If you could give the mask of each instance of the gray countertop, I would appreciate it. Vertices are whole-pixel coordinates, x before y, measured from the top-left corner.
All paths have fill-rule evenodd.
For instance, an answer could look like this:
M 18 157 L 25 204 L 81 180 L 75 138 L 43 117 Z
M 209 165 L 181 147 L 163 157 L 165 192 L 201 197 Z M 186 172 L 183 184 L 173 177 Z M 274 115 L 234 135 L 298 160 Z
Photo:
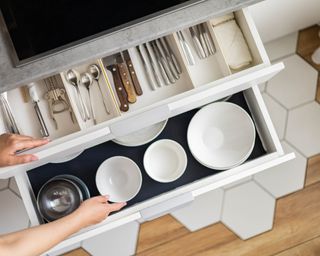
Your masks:
M 116 32 L 111 33 L 89 42 L 66 50 L 56 54 L 30 63 L 20 67 L 15 67 L 11 58 L 13 49 L 9 43 L 5 28 L 3 22 L 2 18 L 0 22 L 0 92 L 15 88 L 57 73 L 85 62 L 106 56 L 139 44 L 170 33 L 223 14 L 257 3 L 262 0 L 207 0 L 202 2 L 168 13 Z

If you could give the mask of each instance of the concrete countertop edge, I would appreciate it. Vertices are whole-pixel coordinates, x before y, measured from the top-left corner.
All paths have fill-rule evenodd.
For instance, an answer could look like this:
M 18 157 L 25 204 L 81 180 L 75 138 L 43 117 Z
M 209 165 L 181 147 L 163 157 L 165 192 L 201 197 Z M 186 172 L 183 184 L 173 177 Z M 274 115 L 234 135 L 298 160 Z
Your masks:
M 71 67 L 112 54 L 158 37 L 166 35 L 200 22 L 243 8 L 261 1 L 262 0 L 207 0 L 202 2 L 159 16 L 133 26 L 100 37 L 96 39 L 61 52 L 32 62 L 20 67 L 14 67 L 12 59 L 12 47 L 8 40 L 8 36 L 2 18 L 0 22 L 0 92 L 10 90 L 29 83 L 63 71 Z

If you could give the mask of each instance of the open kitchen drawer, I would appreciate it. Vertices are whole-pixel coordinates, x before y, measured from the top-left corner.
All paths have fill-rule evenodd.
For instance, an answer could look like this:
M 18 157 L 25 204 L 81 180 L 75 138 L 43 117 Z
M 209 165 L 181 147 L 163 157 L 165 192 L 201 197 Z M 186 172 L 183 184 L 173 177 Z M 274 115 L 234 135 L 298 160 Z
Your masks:
M 205 176 L 196 178 L 192 176 L 186 179 L 182 177 L 183 183 L 174 184 L 169 188 L 165 190 L 160 189 L 161 192 L 152 192 L 152 195 L 146 199 L 138 195 L 139 199 L 132 199 L 126 208 L 110 216 L 101 224 L 85 229 L 69 238 L 52 250 L 57 250 L 124 224 L 133 221 L 145 221 L 150 220 L 167 213 L 192 201 L 195 197 L 243 178 L 257 173 L 295 158 L 293 153 L 285 155 L 270 118 L 257 84 L 249 88 L 231 98 L 231 103 L 233 98 L 237 95 L 241 94 L 246 104 L 244 107 L 250 114 L 255 124 L 257 132 L 257 138 L 255 148 L 248 161 L 239 166 L 225 171 L 219 172 L 212 170 L 203 170 L 206 168 L 196 164 L 196 160 L 192 158 L 188 149 L 184 132 L 177 128 L 182 134 L 176 140 L 187 150 L 188 160 L 191 165 L 187 168 L 186 173 L 206 172 Z M 35 185 L 35 177 L 42 176 L 47 177 L 51 175 L 62 174 L 57 171 L 58 166 L 52 164 L 50 168 L 41 167 L 31 171 L 29 175 L 27 172 L 22 172 L 16 175 L 16 179 L 24 202 L 31 221 L 32 225 L 38 225 L 43 222 L 37 209 L 35 201 L 36 186 L 41 185 L 41 182 Z M 188 115 L 192 117 L 196 110 L 192 110 L 172 118 L 173 122 L 171 126 L 175 127 L 180 124 L 186 128 L 188 121 L 184 117 Z M 117 150 L 112 142 L 107 142 L 105 147 L 99 146 L 100 149 L 104 149 L 100 160 L 103 161 L 106 156 L 110 158 L 110 148 Z M 95 168 L 92 170 L 84 168 L 81 175 L 86 175 L 89 179 L 94 180 L 95 174 Z M 123 152 L 134 159 L 134 148 L 128 148 L 122 147 Z M 199 107 L 215 100 L 215 97 L 208 97 Z M 149 183 L 149 190 L 158 191 L 154 183 Z M 92 187 L 92 182 L 88 180 L 89 190 L 94 191 Z M 157 187 L 168 186 L 160 182 Z M 90 152 L 83 153 L 88 155 L 83 158 L 89 158 Z M 61 170 L 71 169 L 66 165 Z M 76 170 L 70 174 L 77 174 Z M 140 171 L 145 172 L 142 167 Z M 183 115 L 183 119 L 178 119 Z M 168 122 L 170 126 L 171 118 Z M 46 174 L 40 173 L 46 171 Z M 42 185 L 44 180 L 42 177 Z M 93 191 L 92 196 L 95 195 Z
M 100 64 L 105 79 L 100 79 L 101 86 L 108 101 L 111 114 L 106 116 L 101 102 L 95 101 L 98 105 L 98 124 L 94 125 L 92 121 L 84 123 L 81 119 L 75 98 L 75 89 L 66 81 L 63 73 L 57 75 L 62 82 L 60 88 L 64 88 L 75 116 L 75 121 L 72 123 L 69 113 L 65 112 L 60 124 L 62 124 L 62 132 L 53 133 L 52 140 L 48 145 L 27 151 L 38 155 L 39 161 L 11 167 L 0 168 L 0 178 L 7 178 L 50 162 L 54 162 L 67 156 L 72 155 L 91 147 L 107 141 L 119 136 L 125 135 L 205 104 L 223 98 L 250 87 L 254 84 L 264 83 L 284 68 L 282 63 L 271 65 L 252 19 L 247 10 L 243 9 L 235 12 L 236 19 L 245 37 L 253 57 L 253 61 L 251 66 L 241 71 L 233 73 L 228 70 L 217 45 L 217 53 L 206 60 L 198 60 L 195 66 L 191 67 L 186 64 L 175 34 L 168 36 L 169 42 L 181 65 L 183 71 L 180 81 L 176 84 L 168 86 L 152 91 L 142 71 L 142 66 L 133 47 L 128 50 L 144 93 L 138 99 L 136 103 L 131 105 L 128 112 L 120 112 L 117 103 L 114 91 L 112 87 L 112 80 L 108 75 L 103 66 L 103 61 L 99 60 L 91 62 L 75 68 L 78 72 L 83 72 L 87 66 L 93 63 Z M 14 113 L 19 123 L 29 128 L 25 129 L 25 133 L 32 136 L 39 136 L 39 127 L 31 104 L 24 103 L 18 89 L 8 92 L 9 100 L 14 102 Z M 41 82 L 35 82 L 40 91 L 46 86 Z M 47 117 L 49 125 L 53 126 L 52 121 Z M 44 111 L 48 112 L 47 106 L 43 106 Z M 81 88 L 82 92 L 87 93 L 85 88 Z
M 264 150 L 262 154 L 237 167 L 220 173 L 216 173 L 187 183 L 132 205 L 113 215 L 102 223 L 84 230 L 69 238 L 52 250 L 57 250 L 111 229 L 132 221 L 143 221 L 152 219 L 167 212 L 180 205 L 192 201 L 194 197 L 280 164 L 294 158 L 294 154 L 285 155 L 282 148 L 257 85 L 270 79 L 285 67 L 282 63 L 271 65 L 253 22 L 247 10 L 243 9 L 234 14 L 248 44 L 253 58 L 252 66 L 238 72 L 233 72 L 228 68 L 218 45 L 216 45 L 217 53 L 206 60 L 198 60 L 195 66 L 189 67 L 184 58 L 176 35 L 169 35 L 168 40 L 183 70 L 179 83 L 152 91 L 143 71 L 143 65 L 139 59 L 136 49 L 132 48 L 128 50 L 142 88 L 144 92 L 130 108 L 128 112 L 120 112 L 112 83 L 112 79 L 106 70 L 102 59 L 95 61 L 102 69 L 105 80 L 101 79 L 109 104 L 111 115 L 106 115 L 100 101 L 99 119 L 96 125 L 91 121 L 83 122 L 77 106 L 74 88 L 65 81 L 63 72 L 59 76 L 62 82 L 61 87 L 65 89 L 69 101 L 75 116 L 75 121 L 70 127 L 70 116 L 67 112 L 61 121 L 63 128 L 63 133 L 57 134 L 49 144 L 29 151 L 37 155 L 39 160 L 31 163 L 0 169 L 0 179 L 15 176 L 27 211 L 33 226 L 42 223 L 35 202 L 35 195 L 27 172 L 39 171 L 32 169 L 77 153 L 108 141 L 120 136 L 126 135 L 148 126 L 179 115 L 226 97 L 243 91 L 248 106 Z M 30 122 L 30 131 L 36 130 L 32 125 L 36 123 L 34 118 L 28 118 L 33 110 L 32 107 L 22 104 L 21 96 L 16 98 L 15 106 L 21 106 L 21 110 L 24 114 L 17 116 L 22 123 Z M 81 72 L 93 62 L 74 68 Z M 36 85 L 42 87 L 41 82 Z M 36 135 L 32 131 L 30 135 Z M 82 92 L 86 93 L 84 87 Z M 206 23 L 210 25 L 210 20 Z M 92 173 L 93 178 L 96 173 Z

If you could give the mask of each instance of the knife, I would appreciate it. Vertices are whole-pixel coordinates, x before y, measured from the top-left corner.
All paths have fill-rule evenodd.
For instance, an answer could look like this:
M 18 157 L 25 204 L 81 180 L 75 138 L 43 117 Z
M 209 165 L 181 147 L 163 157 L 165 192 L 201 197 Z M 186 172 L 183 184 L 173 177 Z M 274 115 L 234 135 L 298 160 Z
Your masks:
M 152 90 L 156 90 L 157 86 L 157 82 L 154 76 L 154 75 L 152 67 L 149 57 L 145 48 L 144 45 L 139 45 L 138 48 L 144 64 L 147 75 L 149 79 L 150 85 Z
M 196 51 L 200 59 L 204 59 L 206 57 L 205 54 L 204 49 L 203 49 L 199 38 L 198 35 L 197 31 L 195 27 L 190 27 L 189 29 L 191 34 L 191 38 L 192 37 L 195 48 Z
M 209 58 L 210 53 L 209 55 L 209 51 L 207 47 L 204 35 L 205 32 L 201 24 L 197 25 L 199 26 L 196 26 L 199 32 L 200 37 L 200 41 L 205 54 L 206 59 L 208 56 Z
M 121 54 L 123 58 L 126 62 L 129 70 L 132 81 L 136 94 L 139 96 L 143 94 L 143 92 L 138 79 L 133 65 L 130 57 L 128 51 L 122 51 Z
M 163 62 L 160 55 L 159 51 L 154 41 L 152 41 L 151 44 L 154 50 L 159 66 L 161 73 L 162 76 L 166 85 L 170 85 L 171 84 L 167 74 L 164 67 Z M 167 68 L 169 68 L 168 66 Z
M 108 70 L 111 72 L 114 83 L 116 93 L 118 97 L 120 105 L 120 107 L 119 107 L 121 111 L 126 112 L 129 110 L 129 104 L 127 99 L 127 95 L 121 79 L 117 64 L 115 62 L 114 56 L 110 56 L 102 59 L 103 64 L 106 68 Z
M 214 44 L 210 35 L 210 31 L 209 33 L 207 26 L 203 23 L 202 25 L 204 30 L 204 37 L 208 48 L 211 55 L 215 54 L 216 50 Z
M 191 65 L 195 65 L 195 61 L 189 46 L 184 37 L 181 31 L 178 31 L 177 34 L 179 41 L 180 44 L 183 52 L 188 64 Z
M 165 84 L 164 79 L 162 76 L 158 62 L 156 58 L 155 52 L 154 51 L 152 47 L 150 42 L 147 42 L 146 45 L 146 47 L 151 59 L 151 63 L 153 67 L 155 77 L 157 81 L 161 88 L 164 84 Z
M 135 92 L 131 79 L 128 68 L 126 63 L 122 57 L 121 54 L 119 54 L 115 56 L 118 67 L 118 69 L 121 79 L 122 83 L 126 91 L 127 95 L 127 99 L 129 103 L 135 103 L 137 99 L 136 96 Z
M 182 72 L 181 67 L 174 54 L 168 42 L 166 37 L 161 37 L 160 40 L 168 57 L 167 57 L 172 64 L 175 70 L 178 74 L 181 74 Z
M 176 81 L 176 79 L 172 71 L 168 62 L 164 51 L 161 44 L 160 40 L 158 39 L 159 40 L 155 40 L 156 46 L 159 51 L 161 57 L 162 63 L 168 77 L 171 84 L 174 84 Z

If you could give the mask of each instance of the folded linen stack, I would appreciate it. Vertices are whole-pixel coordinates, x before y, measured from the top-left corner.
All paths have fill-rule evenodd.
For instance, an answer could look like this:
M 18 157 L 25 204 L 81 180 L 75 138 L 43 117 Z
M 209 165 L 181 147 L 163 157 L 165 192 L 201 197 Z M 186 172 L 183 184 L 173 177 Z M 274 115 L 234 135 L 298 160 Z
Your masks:
M 252 63 L 252 57 L 246 41 L 240 28 L 236 22 L 233 13 L 211 20 L 211 22 L 216 38 L 227 63 L 232 71 L 238 71 L 248 66 Z

